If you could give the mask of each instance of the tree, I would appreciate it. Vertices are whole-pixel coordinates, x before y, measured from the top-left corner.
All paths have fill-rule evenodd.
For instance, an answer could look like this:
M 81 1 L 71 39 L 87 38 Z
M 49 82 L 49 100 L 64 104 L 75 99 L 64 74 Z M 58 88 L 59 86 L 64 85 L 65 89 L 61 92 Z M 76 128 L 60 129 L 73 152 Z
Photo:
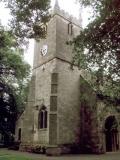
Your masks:
M 0 133 L 1 133 L 3 138 L 2 139 L 4 143 L 4 145 L 10 145 L 11 142 L 13 142 L 13 136 L 15 132 L 15 124 L 17 116 L 16 102 L 11 89 L 10 87 L 2 83 L 0 83 Z
M 24 61 L 23 56 L 23 52 L 21 48 L 17 45 L 16 39 L 13 35 L 11 31 L 6 31 L 1 25 L 0 28 L 0 133 L 3 135 L 4 139 L 4 144 L 7 145 L 12 142 L 14 138 L 15 126 L 16 119 L 19 113 L 20 113 L 24 110 L 26 98 L 27 98 L 27 93 L 29 78 L 30 70 L 30 66 Z
M 23 56 L 23 52 L 21 48 L 19 48 L 16 42 L 16 40 L 11 31 L 5 31 L 3 27 L 1 25 L 0 27 L 0 83 L 4 85 L 5 86 L 9 86 L 13 92 L 17 104 L 19 109 L 20 109 L 21 106 L 19 105 L 18 104 L 24 105 L 24 103 L 26 96 L 24 95 L 29 79 L 30 70 L 30 66 L 24 61 Z M 19 96 L 19 100 L 18 102 L 18 98 Z
M 44 38 L 46 34 L 46 24 L 48 21 L 50 17 L 49 12 L 50 4 L 50 0 L 0 0 L 4 2 L 10 10 L 13 17 L 10 24 L 13 32 L 18 38 L 19 41 L 24 42 L 22 41 L 26 39 L 24 38 Z
M 95 76 L 97 77 L 96 82 L 97 85 L 93 85 L 98 87 L 96 88 L 98 92 L 102 92 L 102 94 L 107 95 L 113 98 L 120 98 L 120 86 L 119 88 L 120 80 L 120 1 L 118 0 L 86 0 L 80 0 L 80 3 L 85 6 L 91 6 L 93 9 L 94 16 L 93 21 L 89 23 L 87 27 L 81 31 L 80 35 L 75 38 L 73 42 L 75 54 L 73 62 L 77 64 L 81 68 L 83 68 L 89 70 L 90 72 L 94 72 Z M 101 89 L 101 85 L 103 89 Z

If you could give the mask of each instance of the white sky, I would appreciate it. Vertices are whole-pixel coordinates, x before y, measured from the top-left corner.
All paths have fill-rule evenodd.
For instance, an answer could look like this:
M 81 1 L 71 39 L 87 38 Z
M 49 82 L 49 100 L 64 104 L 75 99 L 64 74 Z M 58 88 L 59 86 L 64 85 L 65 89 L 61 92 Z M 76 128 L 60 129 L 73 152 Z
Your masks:
M 78 18 L 79 14 L 79 4 L 75 2 L 77 1 L 75 0 L 58 0 L 59 2 L 60 8 L 66 10 L 64 11 L 68 12 L 74 16 Z M 8 23 L 10 18 L 10 14 L 8 8 L 7 10 L 1 2 L 0 4 L 0 19 L 2 24 L 6 26 Z M 34 42 L 35 41 L 31 40 L 30 41 L 29 47 L 27 51 L 25 51 L 25 59 L 32 67 L 33 63 L 33 59 L 34 47 Z M 85 24 L 88 24 L 88 19 L 91 13 L 90 13 L 91 11 L 87 9 L 82 10 L 84 11 L 80 11 L 82 12 L 83 26 L 83 27 L 87 25 Z M 51 6 L 53 7 L 55 3 L 55 0 L 51 0 Z

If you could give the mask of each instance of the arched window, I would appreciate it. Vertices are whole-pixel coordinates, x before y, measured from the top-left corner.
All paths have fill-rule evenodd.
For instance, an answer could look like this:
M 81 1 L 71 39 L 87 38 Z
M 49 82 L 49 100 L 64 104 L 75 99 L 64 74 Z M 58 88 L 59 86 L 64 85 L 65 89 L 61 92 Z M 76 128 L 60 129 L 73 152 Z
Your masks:
M 38 128 L 40 129 L 47 128 L 47 111 L 45 106 L 44 106 L 40 109 L 38 119 Z
M 68 24 L 68 33 L 69 35 L 73 35 L 73 26 L 71 22 Z
M 47 35 L 47 24 L 42 24 L 41 27 L 42 32 L 46 35 Z

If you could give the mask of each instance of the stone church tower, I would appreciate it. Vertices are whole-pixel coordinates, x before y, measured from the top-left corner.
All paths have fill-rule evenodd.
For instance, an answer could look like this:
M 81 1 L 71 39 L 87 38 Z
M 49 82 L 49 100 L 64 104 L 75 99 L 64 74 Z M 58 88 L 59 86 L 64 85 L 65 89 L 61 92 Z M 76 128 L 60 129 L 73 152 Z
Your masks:
M 78 145 L 83 147 L 91 145 L 95 153 L 102 148 L 100 147 L 103 143 L 101 139 L 105 136 L 99 132 L 98 128 L 97 113 L 96 109 L 92 114 L 92 118 L 90 117 L 91 109 L 95 104 L 97 107 L 96 96 L 92 91 L 87 82 L 84 81 L 85 76 L 75 65 L 71 69 L 71 64 L 73 55 L 71 46 L 66 45 L 66 42 L 73 39 L 77 35 L 78 35 L 81 29 L 81 21 L 74 18 L 60 9 L 57 0 L 54 8 L 53 15 L 51 19 L 45 28 L 47 35 L 46 39 L 43 39 L 39 41 L 35 41 L 33 73 L 32 76 L 28 98 L 28 102 L 25 111 L 19 119 L 16 126 L 16 140 L 21 140 L 21 150 L 26 147 L 32 145 L 38 145 L 47 148 L 47 152 L 54 152 L 55 147 L 60 152 L 65 152 L 69 151 L 64 147 L 80 144 Z M 89 98 L 89 106 L 81 102 L 81 94 Z M 90 142 L 88 144 L 86 136 L 89 137 Z M 83 87 L 83 80 L 87 87 Z M 62 148 L 62 151 L 59 149 Z

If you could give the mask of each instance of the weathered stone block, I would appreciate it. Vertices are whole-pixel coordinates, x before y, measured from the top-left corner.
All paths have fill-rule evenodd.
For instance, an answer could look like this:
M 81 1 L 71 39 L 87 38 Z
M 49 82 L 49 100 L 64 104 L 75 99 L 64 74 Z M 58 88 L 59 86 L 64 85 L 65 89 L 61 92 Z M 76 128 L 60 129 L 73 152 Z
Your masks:
M 62 153 L 62 149 L 59 147 L 49 147 L 51 148 L 47 148 L 46 151 L 46 155 L 49 156 L 60 156 Z

